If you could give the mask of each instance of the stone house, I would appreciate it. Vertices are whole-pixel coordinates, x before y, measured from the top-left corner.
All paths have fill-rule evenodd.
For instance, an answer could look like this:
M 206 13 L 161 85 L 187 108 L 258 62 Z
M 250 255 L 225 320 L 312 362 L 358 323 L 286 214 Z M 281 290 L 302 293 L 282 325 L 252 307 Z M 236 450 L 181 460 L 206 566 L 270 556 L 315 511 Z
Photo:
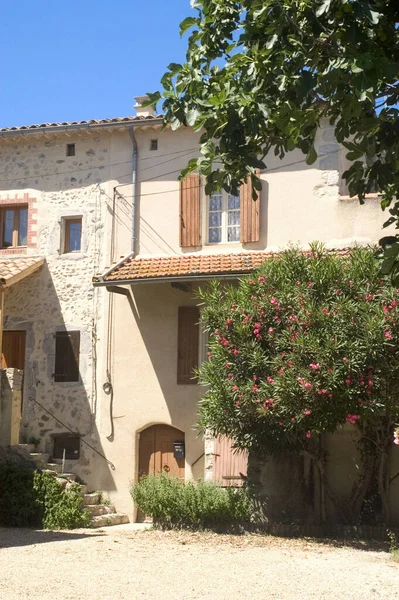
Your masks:
M 141 474 L 162 469 L 186 478 L 215 477 L 234 480 L 245 467 L 242 459 L 232 461 L 227 441 L 204 440 L 195 429 L 196 409 L 202 392 L 192 373 L 206 354 L 206 341 L 198 328 L 199 311 L 196 292 L 201 283 L 215 277 L 232 280 L 255 269 L 269 253 L 295 242 L 305 248 L 316 239 L 333 249 L 376 242 L 380 238 L 384 218 L 377 199 L 369 197 L 363 207 L 345 194 L 340 176 L 345 168 L 343 153 L 327 123 L 321 127 L 317 142 L 318 162 L 308 167 L 301 152 L 291 152 L 284 160 L 268 158 L 268 170 L 261 174 L 263 188 L 257 201 L 253 202 L 244 184 L 237 198 L 223 192 L 207 198 L 202 181 L 193 173 L 180 184 L 177 175 L 189 159 L 198 155 L 198 134 L 187 128 L 176 131 L 162 128 L 161 118 L 141 106 L 142 97 L 137 97 L 136 117 L 78 123 L 48 124 L 0 131 L 0 255 L 0 269 L 19 269 L 21 276 L 5 288 L 3 315 L 3 373 L 10 381 L 23 370 L 21 439 L 40 438 L 41 447 L 56 457 L 67 447 L 68 466 L 93 488 L 106 491 L 119 508 L 135 518 L 128 485 Z M 19 424 L 6 415 L 2 422 Z

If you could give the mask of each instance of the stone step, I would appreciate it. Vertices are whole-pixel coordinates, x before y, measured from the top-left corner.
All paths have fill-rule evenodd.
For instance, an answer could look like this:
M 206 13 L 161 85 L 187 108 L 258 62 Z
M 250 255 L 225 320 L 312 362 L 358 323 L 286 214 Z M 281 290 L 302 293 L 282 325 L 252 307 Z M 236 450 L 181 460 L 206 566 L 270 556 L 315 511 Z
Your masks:
M 29 454 L 30 458 L 34 461 L 38 468 L 47 468 L 49 458 L 49 454 L 37 452 L 32 452 L 30 453 Z
M 61 474 L 62 469 L 62 465 L 56 464 L 58 463 L 52 463 L 48 462 L 47 464 L 47 468 L 57 472 L 57 473 Z
M 112 505 L 96 504 L 90 505 L 92 504 L 86 504 L 85 506 L 89 511 L 92 517 L 111 514 L 115 514 L 115 507 Z
M 71 481 L 75 482 L 76 478 L 76 475 L 73 473 L 59 473 L 56 475 L 60 478 L 63 478 L 68 480 Z
M 83 495 L 83 501 L 84 505 L 94 505 L 99 503 L 100 499 L 100 493 L 98 492 L 95 492 L 91 493 L 87 493 Z
M 38 447 L 33 444 L 18 444 L 17 446 L 22 449 L 26 451 L 29 454 L 38 452 L 37 448 Z
M 50 469 L 44 468 L 46 469 L 42 469 L 42 472 L 52 476 L 56 478 L 58 477 L 58 473 L 55 471 Z
M 99 516 L 95 516 L 91 518 L 91 528 L 97 528 L 123 524 L 130 522 L 127 514 L 119 513 L 111 513 L 111 514 Z

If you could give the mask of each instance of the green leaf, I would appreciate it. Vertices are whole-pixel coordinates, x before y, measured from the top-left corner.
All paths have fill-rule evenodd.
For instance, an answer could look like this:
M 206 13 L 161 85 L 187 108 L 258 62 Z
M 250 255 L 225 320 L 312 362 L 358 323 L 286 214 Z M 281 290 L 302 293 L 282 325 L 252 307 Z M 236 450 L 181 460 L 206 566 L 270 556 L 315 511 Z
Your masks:
M 306 157 L 306 162 L 308 165 L 312 165 L 317 159 L 317 153 L 314 147 L 312 146 L 309 151 Z
M 198 23 L 198 19 L 194 17 L 186 17 L 180 24 L 180 36 L 181 36 L 189 29 Z
M 196 109 L 195 108 L 190 110 L 186 113 L 186 121 L 188 126 L 194 126 L 198 117 L 199 117 L 201 113 Z
M 276 34 L 274 34 L 268 41 L 266 44 L 266 48 L 269 49 L 273 48 L 278 39 L 278 35 Z
M 332 0 L 323 0 L 323 1 L 320 5 L 316 10 L 316 16 L 318 17 L 322 15 L 330 9 L 331 1 Z
M 178 63 L 173 63 L 173 62 L 168 65 L 167 69 L 173 73 L 174 75 L 182 69 L 182 65 Z

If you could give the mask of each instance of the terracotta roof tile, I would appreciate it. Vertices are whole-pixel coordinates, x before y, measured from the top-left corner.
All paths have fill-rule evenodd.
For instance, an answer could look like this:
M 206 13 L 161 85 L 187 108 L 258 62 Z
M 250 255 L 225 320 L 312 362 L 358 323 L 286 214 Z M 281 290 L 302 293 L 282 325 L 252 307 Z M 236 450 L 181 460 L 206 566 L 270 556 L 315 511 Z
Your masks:
M 199 254 L 191 255 L 179 255 L 156 257 L 128 258 L 102 278 L 101 274 L 93 278 L 93 282 L 134 281 L 143 281 L 151 279 L 190 277 L 201 276 L 236 275 L 247 274 L 259 267 L 266 259 L 276 256 L 277 252 L 261 252 L 249 251 L 239 253 L 203 255 Z M 348 249 L 332 250 L 330 251 L 339 254 L 347 254 Z
M 264 252 L 247 252 L 243 253 L 207 255 L 190 255 L 138 258 L 128 259 L 104 277 L 104 281 L 139 280 L 162 278 L 188 277 L 198 275 L 245 274 L 250 272 L 260 266 L 264 260 L 273 254 Z M 95 280 L 99 280 L 99 276 Z
M 33 272 L 40 268 L 40 267 L 44 262 L 44 257 L 21 257 L 17 258 L 0 258 L 0 287 L 8 287 Z

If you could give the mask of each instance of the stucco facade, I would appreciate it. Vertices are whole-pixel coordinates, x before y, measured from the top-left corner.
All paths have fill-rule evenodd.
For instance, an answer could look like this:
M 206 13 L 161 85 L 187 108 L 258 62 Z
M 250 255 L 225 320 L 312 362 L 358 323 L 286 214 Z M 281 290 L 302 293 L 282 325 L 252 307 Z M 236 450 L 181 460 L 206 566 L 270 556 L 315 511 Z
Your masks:
M 153 424 L 170 425 L 185 434 L 185 477 L 209 477 L 211 442 L 205 443 L 195 428 L 196 412 L 202 389 L 197 385 L 176 383 L 178 308 L 197 304 L 195 278 L 183 286 L 166 282 L 124 285 L 124 293 L 113 293 L 102 287 L 93 287 L 92 277 L 134 248 L 136 257 L 148 257 L 219 254 L 278 250 L 293 242 L 305 248 L 315 239 L 333 248 L 376 242 L 381 236 L 384 218 L 377 199 L 370 198 L 362 208 L 356 199 L 343 198 L 339 193 L 343 154 L 326 123 L 320 128 L 317 144 L 319 158 L 313 166 L 307 166 L 301 153 L 293 151 L 282 161 L 273 156 L 266 159 L 269 169 L 262 174 L 263 187 L 260 197 L 260 233 L 258 242 L 207 244 L 207 199 L 201 186 L 200 245 L 183 249 L 179 243 L 180 215 L 178 173 L 191 157 L 198 156 L 198 135 L 189 129 L 161 131 L 161 124 L 144 121 L 107 127 L 53 129 L 15 136 L 10 135 L 0 140 L 0 202 L 17 197 L 34 199 L 35 214 L 31 222 L 30 242 L 23 253 L 44 256 L 47 261 L 41 270 L 6 291 L 4 330 L 26 330 L 26 354 L 24 374 L 24 400 L 21 437 L 40 436 L 43 450 L 51 452 L 52 434 L 64 430 L 53 415 L 97 449 L 109 462 L 82 443 L 80 459 L 69 465 L 91 488 L 106 490 L 119 510 L 134 514 L 128 485 L 138 479 L 140 433 Z M 80 331 L 79 382 L 54 382 L 54 337 L 57 331 Z M 82 217 L 82 251 L 63 254 L 65 218 Z M 138 163 L 135 204 L 132 182 L 132 126 L 137 146 Z M 66 157 L 66 144 L 75 143 L 76 155 Z M 205 353 L 201 338 L 197 347 L 200 358 Z M 28 398 L 35 398 L 50 414 Z

